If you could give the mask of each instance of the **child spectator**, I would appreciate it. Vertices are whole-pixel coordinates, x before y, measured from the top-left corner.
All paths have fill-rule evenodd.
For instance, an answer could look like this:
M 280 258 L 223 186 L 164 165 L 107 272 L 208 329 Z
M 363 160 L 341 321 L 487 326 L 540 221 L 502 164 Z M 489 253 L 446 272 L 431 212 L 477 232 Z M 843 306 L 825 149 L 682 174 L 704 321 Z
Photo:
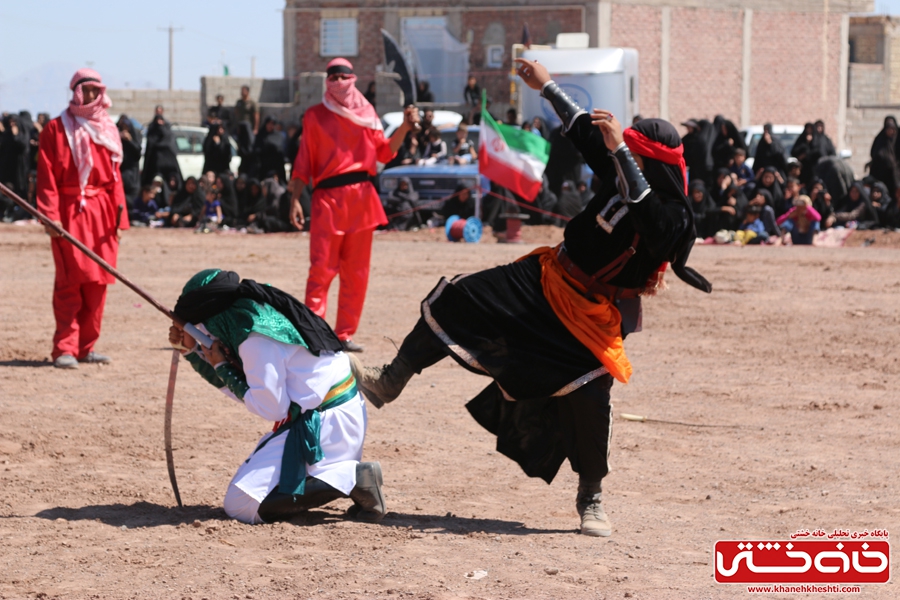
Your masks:
M 748 186 L 754 179 L 752 170 L 746 163 L 746 149 L 738 148 L 734 150 L 733 162 L 730 167 L 730 172 L 735 175 L 735 184 L 747 193 Z
M 781 204 L 773 203 L 773 208 L 775 209 L 776 215 L 780 217 L 794 206 L 794 201 L 800 196 L 801 190 L 801 185 L 798 179 L 790 176 L 786 181 L 783 193 L 783 200 Z
M 737 236 L 739 240 L 743 237 L 743 243 L 748 244 L 760 244 L 769 241 L 769 235 L 766 230 L 765 226 L 760 218 L 762 207 L 758 205 L 751 204 L 747 208 L 744 219 L 740 227 L 740 231 L 751 233 L 754 235 Z
M 473 163 L 477 161 L 477 152 L 474 145 L 468 139 L 468 126 L 464 123 L 460 123 L 456 133 L 456 143 L 452 153 L 453 154 L 449 159 L 449 163 L 461 165 Z
M 203 209 L 204 223 L 213 223 L 215 226 L 221 223 L 223 216 L 221 202 L 219 199 L 219 192 L 216 187 L 212 186 L 207 189 Z
M 155 200 L 156 191 L 153 185 L 149 184 L 145 184 L 142 188 L 132 207 L 128 212 L 129 219 L 132 225 L 139 225 L 148 226 L 151 220 L 156 219 L 160 210 Z
M 806 195 L 801 195 L 794 199 L 792 208 L 778 219 L 778 223 L 785 231 L 789 232 L 793 245 L 812 245 L 815 234 L 820 230 L 821 215 L 813 207 L 811 198 Z
M 832 197 L 822 180 L 814 176 L 810 183 L 809 191 L 809 195 L 812 205 L 820 216 L 821 229 L 826 229 L 830 228 L 834 225 L 836 220 L 832 203 Z
M 447 144 L 441 138 L 440 130 L 433 128 L 428 132 L 428 142 L 423 153 L 423 158 L 418 161 L 418 165 L 432 165 L 445 160 L 448 154 Z

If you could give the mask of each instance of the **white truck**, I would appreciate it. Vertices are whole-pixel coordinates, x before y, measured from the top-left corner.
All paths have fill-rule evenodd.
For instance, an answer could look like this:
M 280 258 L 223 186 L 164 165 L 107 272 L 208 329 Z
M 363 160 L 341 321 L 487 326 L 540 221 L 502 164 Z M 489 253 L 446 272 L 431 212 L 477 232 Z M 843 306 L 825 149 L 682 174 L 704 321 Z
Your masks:
M 630 126 L 633 116 L 639 113 L 638 64 L 638 50 L 627 48 L 558 48 L 554 49 L 528 49 L 521 51 L 522 58 L 538 61 L 546 66 L 555 82 L 584 109 L 601 108 L 611 111 L 624 126 Z M 549 103 L 541 97 L 539 92 L 531 89 L 518 79 L 516 87 L 518 91 L 518 111 L 524 120 L 530 120 L 537 116 L 542 117 L 552 130 L 559 125 L 559 119 Z

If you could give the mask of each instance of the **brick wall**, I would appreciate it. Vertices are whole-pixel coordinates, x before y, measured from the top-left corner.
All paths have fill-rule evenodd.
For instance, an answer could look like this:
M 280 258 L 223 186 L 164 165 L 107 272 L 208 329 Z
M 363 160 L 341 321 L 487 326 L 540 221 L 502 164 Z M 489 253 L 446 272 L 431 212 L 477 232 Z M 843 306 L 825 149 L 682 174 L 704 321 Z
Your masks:
M 661 21 L 661 10 L 656 7 L 613 5 L 611 12 L 611 46 L 638 49 L 639 63 L 639 86 L 640 114 L 645 117 L 659 117 Z
M 556 33 L 582 32 L 582 19 L 580 10 L 566 9 L 562 10 L 471 11 L 462 14 L 462 35 L 465 40 L 471 33 L 470 68 L 478 79 L 481 87 L 487 90 L 494 103 L 494 113 L 502 117 L 496 107 L 510 102 L 510 83 L 507 76 L 510 72 L 512 63 L 509 53 L 513 44 L 521 42 L 523 27 L 526 22 L 534 44 L 555 43 Z M 503 25 L 505 54 L 502 68 L 494 69 L 484 66 L 486 61 L 484 39 L 486 30 L 494 23 Z M 460 101 L 462 101 L 462 90 L 460 90 Z
M 826 123 L 826 130 L 832 137 L 836 134 L 840 79 L 840 53 L 842 43 L 840 37 L 841 15 L 830 15 L 826 26 L 823 13 L 800 13 L 786 12 L 770 13 L 754 12 L 752 25 L 751 88 L 750 106 L 752 125 L 768 122 L 787 124 L 801 124 L 821 119 Z M 798 46 L 796 41 L 804 38 L 804 46 Z M 823 31 L 827 37 L 823 44 Z M 834 140 L 839 147 L 840 141 Z
M 717 114 L 722 114 L 739 125 L 741 112 L 742 52 L 743 14 L 740 10 L 719 10 L 692 8 L 673 8 L 671 18 L 670 77 L 669 114 L 671 123 L 679 123 L 689 118 L 711 118 Z
M 849 66 L 849 85 L 848 94 L 851 99 L 850 106 L 862 106 L 883 105 L 889 103 L 885 93 L 885 70 L 882 64 L 874 64 L 852 63 Z

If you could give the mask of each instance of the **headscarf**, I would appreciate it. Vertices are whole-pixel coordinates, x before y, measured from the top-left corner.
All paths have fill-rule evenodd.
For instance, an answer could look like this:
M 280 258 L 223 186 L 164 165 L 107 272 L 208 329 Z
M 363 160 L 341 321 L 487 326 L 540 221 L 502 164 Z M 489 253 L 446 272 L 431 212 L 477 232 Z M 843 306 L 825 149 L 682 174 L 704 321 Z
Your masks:
M 355 86 L 357 78 L 353 73 L 352 66 L 350 62 L 343 58 L 336 58 L 328 63 L 326 73 L 330 75 L 337 73 L 343 73 L 350 76 L 340 81 L 330 81 L 326 78 L 326 90 L 323 96 L 323 105 L 334 113 L 346 118 L 360 126 L 376 130 L 383 130 L 382 124 L 374 108 L 360 91 Z
M 676 275 L 690 285 L 708 293 L 712 290 L 711 284 L 701 275 L 686 265 L 692 247 L 696 238 L 692 209 L 687 196 L 687 179 L 681 139 L 675 127 L 667 121 L 660 119 L 644 119 L 622 132 L 630 150 L 643 158 L 644 167 L 642 171 L 653 190 L 665 198 L 673 199 L 684 207 L 687 225 L 681 239 L 677 241 L 669 260 Z
M 294 297 L 272 286 L 259 284 L 249 279 L 242 280 L 237 273 L 215 269 L 206 269 L 193 276 L 185 286 L 173 312 L 185 321 L 195 324 L 203 323 L 212 334 L 221 339 L 231 352 L 233 357 L 238 358 L 238 347 L 254 331 L 280 341 L 306 346 L 314 355 L 319 356 L 322 352 L 333 353 L 343 351 L 343 345 L 327 323 Z
M 81 209 L 85 204 L 85 190 L 90 174 L 94 167 L 91 149 L 91 142 L 107 148 L 111 153 L 113 162 L 121 163 L 123 158 L 122 144 L 117 127 L 106 110 L 113 104 L 106 93 L 106 88 L 98 72 L 85 68 L 77 71 L 69 82 L 73 95 L 68 107 L 61 115 L 61 120 L 65 128 L 69 143 L 78 172 L 79 185 L 81 192 Z M 100 88 L 100 93 L 94 101 L 85 106 L 83 86 L 86 82 Z M 112 169 L 115 177 L 115 168 Z
M 770 167 L 774 167 L 784 175 L 786 171 L 786 159 L 784 155 L 784 148 L 780 141 L 772 132 L 772 126 L 770 122 L 764 125 L 764 133 L 768 132 L 772 139 L 771 143 L 767 142 L 764 136 L 761 137 L 756 148 L 753 167 L 756 171 Z

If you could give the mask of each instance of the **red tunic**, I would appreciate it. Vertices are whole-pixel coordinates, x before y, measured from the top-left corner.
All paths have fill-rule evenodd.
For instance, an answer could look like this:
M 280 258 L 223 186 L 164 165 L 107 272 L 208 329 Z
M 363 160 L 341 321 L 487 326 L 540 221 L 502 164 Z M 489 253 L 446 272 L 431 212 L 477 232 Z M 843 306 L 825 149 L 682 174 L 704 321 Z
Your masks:
M 332 112 L 321 103 L 307 110 L 304 116 L 300 148 L 292 172 L 292 178 L 301 180 L 314 186 L 323 180 L 338 175 L 356 171 L 367 171 L 372 177 L 377 174 L 376 162 L 388 163 L 395 155 L 382 131 L 361 126 Z M 315 190 L 312 199 L 312 227 L 321 233 L 332 234 L 353 233 L 372 229 L 388 223 L 378 194 L 372 184 L 358 184 L 352 186 Z
M 37 164 L 37 207 L 52 220 L 60 221 L 67 231 L 110 264 L 116 266 L 118 243 L 116 236 L 116 223 L 119 229 L 130 228 L 119 164 L 113 164 L 109 149 L 92 143 L 93 168 L 88 181 L 84 207 L 80 209 L 81 199 L 77 170 L 64 127 L 59 117 L 49 122 L 41 133 Z M 61 238 L 52 238 L 51 243 L 56 269 L 56 283 L 68 285 L 91 282 L 108 284 L 114 282 L 114 278 L 69 242 Z

